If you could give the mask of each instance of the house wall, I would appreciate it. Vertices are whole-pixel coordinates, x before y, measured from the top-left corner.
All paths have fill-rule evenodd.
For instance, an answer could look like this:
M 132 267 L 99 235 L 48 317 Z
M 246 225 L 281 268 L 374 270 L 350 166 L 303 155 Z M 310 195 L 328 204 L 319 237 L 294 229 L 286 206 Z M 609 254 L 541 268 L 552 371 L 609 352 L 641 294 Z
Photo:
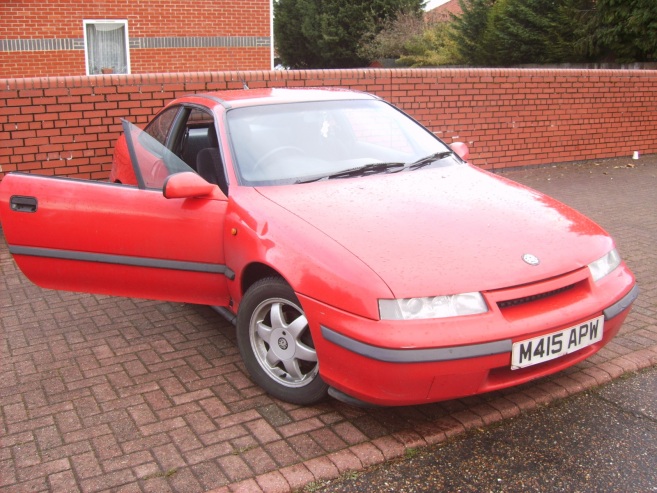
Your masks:
M 215 72 L 166 74 L 18 79 L 0 79 L 0 176 L 9 171 L 25 171 L 42 174 L 101 179 L 108 178 L 113 146 L 121 131 L 121 118 L 143 125 L 171 99 L 189 93 L 242 87 L 242 78 L 252 87 L 341 86 L 375 93 L 405 110 L 447 142 L 464 141 L 471 147 L 471 163 L 486 169 L 546 164 L 632 155 L 634 150 L 644 154 L 657 153 L 657 71 L 621 70 L 449 69 L 364 69 L 356 70 Z
M 191 2 L 166 0 L 115 0 L 111 2 L 82 2 L 75 0 L 3 0 L 0 4 L 0 17 L 2 24 L 0 35 L 0 77 L 13 78 L 82 75 L 86 75 L 85 62 L 83 20 L 103 20 L 114 19 L 127 20 L 130 47 L 131 73 L 234 70 L 267 70 L 271 68 L 270 25 L 270 0 L 203 0 Z

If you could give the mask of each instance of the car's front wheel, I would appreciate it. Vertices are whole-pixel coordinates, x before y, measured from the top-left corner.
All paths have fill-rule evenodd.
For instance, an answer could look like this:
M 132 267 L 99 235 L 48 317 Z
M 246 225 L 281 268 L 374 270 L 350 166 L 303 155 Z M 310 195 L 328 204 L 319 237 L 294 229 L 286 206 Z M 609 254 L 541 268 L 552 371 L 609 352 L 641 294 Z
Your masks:
M 326 397 L 328 387 L 319 376 L 319 364 L 307 320 L 298 300 L 290 286 L 281 278 L 273 277 L 260 280 L 248 289 L 241 303 L 237 319 L 237 339 L 241 355 L 252 379 L 272 396 L 291 403 L 306 405 L 315 403 Z

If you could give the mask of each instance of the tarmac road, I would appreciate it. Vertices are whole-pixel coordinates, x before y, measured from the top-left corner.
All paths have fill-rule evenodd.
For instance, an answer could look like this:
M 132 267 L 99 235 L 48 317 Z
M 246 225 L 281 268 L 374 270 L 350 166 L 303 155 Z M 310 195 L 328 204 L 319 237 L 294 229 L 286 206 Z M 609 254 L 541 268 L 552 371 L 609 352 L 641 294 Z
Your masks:
M 389 492 L 403 493 L 454 492 L 525 492 L 529 491 L 564 492 L 657 492 L 657 366 L 637 374 L 625 377 L 605 386 L 558 402 L 552 405 L 484 429 L 480 429 L 418 453 L 407 452 L 405 459 L 381 465 L 365 472 L 354 473 L 312 491 L 324 493 Z

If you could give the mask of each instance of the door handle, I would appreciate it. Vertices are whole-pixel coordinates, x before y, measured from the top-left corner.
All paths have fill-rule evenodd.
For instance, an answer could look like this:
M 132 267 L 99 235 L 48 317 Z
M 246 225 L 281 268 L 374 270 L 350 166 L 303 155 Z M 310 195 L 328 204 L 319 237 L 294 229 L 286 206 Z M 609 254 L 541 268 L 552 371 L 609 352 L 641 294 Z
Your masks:
M 38 200 L 34 197 L 20 196 L 12 196 L 10 199 L 10 206 L 11 210 L 18 212 L 23 212 L 32 213 L 37 211 Z

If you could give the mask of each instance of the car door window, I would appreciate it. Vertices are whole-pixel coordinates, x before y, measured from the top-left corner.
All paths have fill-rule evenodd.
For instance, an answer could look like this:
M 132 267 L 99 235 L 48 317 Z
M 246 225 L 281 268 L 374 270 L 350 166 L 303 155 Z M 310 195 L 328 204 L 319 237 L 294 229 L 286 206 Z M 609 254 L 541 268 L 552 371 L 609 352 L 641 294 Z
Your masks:
M 166 146 L 167 138 L 176 119 L 177 114 L 180 110 L 179 105 L 168 109 L 164 111 L 148 125 L 144 131 L 145 132 L 157 141 L 164 146 Z
M 188 171 L 194 171 L 172 151 L 166 147 L 155 138 L 145 131 L 124 120 L 123 125 L 126 140 L 139 188 L 162 189 L 165 179 L 171 174 Z
M 210 183 L 219 185 L 222 191 L 227 195 L 228 189 L 219 149 L 218 138 L 213 115 L 208 110 L 192 106 L 182 105 L 166 109 L 151 122 L 143 131 L 124 121 L 124 130 L 139 188 L 162 189 L 166 177 L 174 173 L 185 171 L 195 171 Z

